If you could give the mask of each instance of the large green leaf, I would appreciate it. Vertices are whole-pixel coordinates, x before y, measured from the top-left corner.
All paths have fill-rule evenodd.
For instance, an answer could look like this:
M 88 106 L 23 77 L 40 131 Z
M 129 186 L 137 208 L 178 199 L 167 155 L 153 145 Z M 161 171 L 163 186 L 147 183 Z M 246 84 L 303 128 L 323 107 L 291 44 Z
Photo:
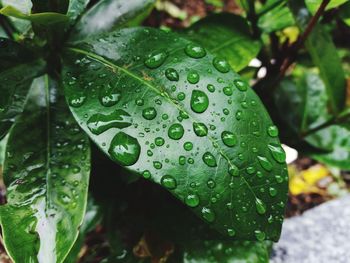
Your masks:
M 26 49 L 20 45 L 8 39 L 0 39 L 0 118 L 0 139 L 4 137 L 15 120 L 16 116 L 22 112 L 25 100 L 31 83 L 33 79 L 40 74 L 41 74 L 45 67 L 45 62 L 39 59 L 35 60 L 31 55 L 30 50 Z
M 350 3 L 349 1 L 345 4 L 344 4 L 340 10 L 340 15 L 346 25 L 350 26 Z
M 125 25 L 131 25 L 143 18 L 151 9 L 155 1 L 153 0 L 135 0 L 131 1 L 117 0 L 101 0 L 87 12 L 82 17 L 78 22 L 75 27 L 71 35 L 71 39 L 75 40 L 84 38 L 98 34 L 104 32 L 110 31 L 117 27 L 119 28 Z
M 238 71 L 247 66 L 252 59 L 256 57 L 261 47 L 260 41 L 253 39 L 250 33 L 249 27 L 246 20 L 242 16 L 224 13 L 213 15 L 205 18 L 192 25 L 186 32 L 186 36 L 192 40 L 200 44 L 215 55 L 226 58 L 234 70 Z
M 346 86 L 345 77 L 340 58 L 337 53 L 337 49 L 334 44 L 329 33 L 324 30 L 322 26 L 318 24 L 313 29 L 306 40 L 305 45 L 312 58 L 314 64 L 319 68 L 322 79 L 325 84 L 330 102 L 329 107 L 334 114 L 338 113 L 344 108 L 346 95 L 345 97 Z M 302 0 L 297 0 L 289 2 L 290 6 L 293 13 L 301 30 L 305 30 L 307 22 L 310 20 L 310 16 Z
M 0 212 L 1 225 L 4 243 L 8 253 L 15 262 L 62 262 L 73 245 L 78 235 L 78 228 L 82 222 L 85 210 L 90 166 L 90 154 L 88 138 L 82 133 L 72 117 L 54 81 L 45 76 L 34 81 L 23 114 L 16 122 L 12 130 L 7 144 L 4 168 L 4 181 L 7 187 L 7 204 L 1 207 Z
M 268 0 L 264 6 L 267 6 L 264 8 L 268 8 L 270 6 L 277 4 L 277 2 L 281 2 L 277 6 L 260 16 L 258 21 L 258 25 L 264 32 L 269 33 L 276 31 L 281 30 L 287 27 L 295 25 L 295 21 L 292 14 L 286 5 L 286 2 L 282 1 L 283 2 L 276 0 Z
M 320 6 L 322 2 L 322 0 L 305 0 L 305 3 L 307 7 L 312 14 L 315 14 L 318 9 Z M 328 4 L 326 8 L 326 10 L 327 10 L 338 7 L 339 6 L 349 1 L 347 0 L 331 0 Z
M 66 96 L 76 120 L 102 151 L 119 164 L 163 186 L 194 210 L 196 214 L 209 222 L 221 233 L 243 239 L 254 239 L 260 235 L 277 241 L 280 231 L 286 198 L 288 177 L 284 160 L 285 156 L 278 139 L 278 130 L 273 124 L 258 97 L 239 76 L 231 71 L 229 65 L 226 61 L 207 53 L 201 46 L 173 34 L 146 28 L 137 28 L 119 31 L 83 41 L 65 49 L 63 76 Z

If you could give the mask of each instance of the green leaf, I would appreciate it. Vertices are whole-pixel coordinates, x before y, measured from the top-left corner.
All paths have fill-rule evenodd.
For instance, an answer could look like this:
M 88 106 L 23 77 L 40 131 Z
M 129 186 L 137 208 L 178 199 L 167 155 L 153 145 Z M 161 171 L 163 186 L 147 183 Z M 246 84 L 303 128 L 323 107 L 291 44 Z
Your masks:
M 246 20 L 241 16 L 225 13 L 214 15 L 205 18 L 192 25 L 186 32 L 186 36 L 195 42 L 200 44 L 215 55 L 226 58 L 234 70 L 238 71 L 247 66 L 252 59 L 256 57 L 260 50 L 261 46 L 260 41 L 253 39 L 250 33 L 249 27 Z
M 67 16 L 69 16 L 72 21 L 73 21 L 79 17 L 84 11 L 88 4 L 89 4 L 90 0 L 71 0 L 69 3 L 67 14 Z
M 110 31 L 116 28 L 120 28 L 126 25 L 134 25 L 135 21 L 140 21 L 140 19 L 144 18 L 146 13 L 147 15 L 152 8 L 155 1 L 153 0 L 135 0 L 131 1 L 117 0 L 101 0 L 86 13 L 82 17 L 78 22 L 75 27 L 71 35 L 71 40 L 76 40 L 83 39 L 90 36 L 96 35 L 100 33 Z
M 273 5 L 277 2 L 282 2 L 279 4 L 271 10 L 265 13 L 259 17 L 258 24 L 259 28 L 261 28 L 263 32 L 269 33 L 281 30 L 287 27 L 295 25 L 295 21 L 292 14 L 286 5 L 286 2 L 275 0 L 268 0 L 264 6 L 267 8 L 272 5 Z
M 333 125 L 319 131 L 305 138 L 307 142 L 316 147 L 326 149 L 328 150 L 325 152 L 317 152 L 309 153 L 310 156 L 318 161 L 329 165 L 335 167 L 345 170 L 350 170 L 350 165 L 349 161 L 350 157 L 350 127 L 348 123 L 344 125 Z
M 91 195 L 89 195 L 85 214 L 83 221 L 79 229 L 79 235 L 73 247 L 72 248 L 64 261 L 64 263 L 73 263 L 77 262 L 78 256 L 80 251 L 84 244 L 85 239 L 87 234 L 91 231 L 101 222 L 102 218 L 102 213 L 100 205 L 93 199 Z
M 315 14 L 317 11 L 322 2 L 322 0 L 305 0 L 305 3 L 309 11 L 313 14 Z M 327 10 L 338 7 L 339 6 L 349 1 L 347 0 L 331 0 L 327 6 L 326 9 Z
M 340 59 L 337 53 L 337 49 L 335 46 L 329 33 L 325 31 L 321 25 L 316 25 L 306 40 L 305 45 L 312 58 L 313 63 L 319 68 L 322 79 L 325 84 L 330 102 L 330 109 L 335 114 L 339 113 L 343 108 L 345 104 L 345 99 L 346 85 L 345 76 Z M 310 17 L 307 10 L 304 5 L 302 0 L 296 0 L 290 2 L 291 9 L 301 30 L 305 30 L 307 22 L 309 21 Z
M 350 26 L 350 2 L 345 3 L 341 8 L 340 11 L 340 15 L 346 25 Z
M 5 156 L 5 150 L 7 142 L 8 137 L 6 137 L 0 140 L 0 171 L 2 170 L 3 163 Z M 0 172 L 0 176 L 1 178 L 2 176 L 2 172 Z
M 328 99 L 325 85 L 319 75 L 312 70 L 301 66 L 297 66 L 290 77 L 283 79 L 278 86 L 274 95 L 274 99 L 281 119 L 292 128 L 295 134 L 300 135 L 307 131 L 320 125 L 332 118 L 327 109 Z
M 199 216 L 210 222 L 217 230 L 226 235 L 234 229 L 238 239 L 256 239 L 256 231 L 263 231 L 268 239 L 278 240 L 280 231 L 286 198 L 288 177 L 284 160 L 285 156 L 277 138 L 278 130 L 273 124 L 258 97 L 236 73 L 230 71 L 230 67 L 226 61 L 208 54 L 202 47 L 176 35 L 158 30 L 145 28 L 123 30 L 89 39 L 65 49 L 63 77 L 66 96 L 76 120 L 102 151 L 119 164 L 160 184 L 189 206 Z
M 0 118 L 0 139 L 4 137 L 12 125 L 18 115 L 22 112 L 26 97 L 31 83 L 34 78 L 43 72 L 45 68 L 45 62 L 39 59 L 35 60 L 31 55 L 31 51 L 8 39 L 0 39 Z
M 6 149 L 6 157 L 4 167 L 4 181 L 7 188 L 7 204 L 1 207 L 0 213 L 1 225 L 4 243 L 8 253 L 15 262 L 62 262 L 73 245 L 78 235 L 78 228 L 82 222 L 85 210 L 86 204 L 90 165 L 90 154 L 88 138 L 81 131 L 71 116 L 63 98 L 59 93 L 56 82 L 45 76 L 34 80 L 23 114 L 16 122 L 11 132 Z
M 11 6 L 6 6 L 1 9 L 0 10 L 0 14 L 7 16 L 13 17 L 30 21 L 35 24 L 44 26 L 48 26 L 67 22 L 69 18 L 65 15 L 58 13 L 51 12 L 47 12 L 31 14 L 27 14 L 23 13 L 15 8 Z

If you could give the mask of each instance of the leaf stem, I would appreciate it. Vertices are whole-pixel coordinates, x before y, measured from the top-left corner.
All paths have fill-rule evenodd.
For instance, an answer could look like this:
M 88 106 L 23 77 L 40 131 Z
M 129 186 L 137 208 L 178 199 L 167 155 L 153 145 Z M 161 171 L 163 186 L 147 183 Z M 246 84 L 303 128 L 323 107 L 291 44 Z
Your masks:
M 247 18 L 251 23 L 252 27 L 253 35 L 255 38 L 260 38 L 261 33 L 259 28 L 258 25 L 258 20 L 259 18 L 256 12 L 255 7 L 255 1 L 253 0 L 248 0 L 248 7 Z

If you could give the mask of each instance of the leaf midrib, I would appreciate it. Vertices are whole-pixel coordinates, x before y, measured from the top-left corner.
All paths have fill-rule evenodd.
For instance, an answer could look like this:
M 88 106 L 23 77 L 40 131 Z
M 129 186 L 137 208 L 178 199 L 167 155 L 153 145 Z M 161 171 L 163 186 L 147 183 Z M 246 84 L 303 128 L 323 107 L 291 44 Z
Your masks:
M 136 79 L 155 92 L 160 95 L 162 94 L 157 88 L 150 83 L 141 78 L 128 70 L 115 64 L 101 56 L 97 54 L 77 48 L 73 47 L 67 47 L 66 49 L 76 53 L 85 55 L 98 62 L 102 64 L 115 70 L 119 70 L 132 78 Z M 162 96 L 178 109 L 181 111 L 186 112 L 188 116 L 192 119 L 193 122 L 200 122 L 178 104 L 174 103 L 168 96 Z M 224 152 L 218 144 L 218 150 L 220 155 L 224 157 L 228 163 L 231 168 L 235 167 L 235 166 Z M 257 197 L 251 186 L 249 184 L 247 180 L 240 173 L 239 175 L 253 195 L 256 200 Z M 209 135 L 207 137 L 212 143 L 216 143 L 216 140 Z

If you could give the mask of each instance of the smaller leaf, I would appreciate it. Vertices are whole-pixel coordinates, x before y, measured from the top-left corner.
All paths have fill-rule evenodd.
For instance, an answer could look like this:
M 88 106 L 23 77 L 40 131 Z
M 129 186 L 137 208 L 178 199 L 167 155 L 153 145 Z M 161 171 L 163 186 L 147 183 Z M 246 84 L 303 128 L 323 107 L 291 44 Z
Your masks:
M 308 9 L 311 13 L 311 14 L 315 14 L 320 6 L 322 2 L 322 0 L 305 0 L 305 3 Z M 327 10 L 338 7 L 339 6 L 349 1 L 347 0 L 331 0 L 326 7 L 326 11 Z
M 68 18 L 69 16 L 72 21 L 73 21 L 81 15 L 87 6 L 89 4 L 90 0 L 71 0 L 69 3 L 67 14 Z
M 153 7 L 155 0 L 135 0 L 131 1 L 117 0 L 101 0 L 83 15 L 76 25 L 71 35 L 71 40 L 77 40 L 86 38 L 104 32 L 110 31 L 116 28 L 120 28 L 126 25 L 133 25 L 145 17 Z
M 345 81 L 345 76 L 340 59 L 337 53 L 337 49 L 335 46 L 329 33 L 325 31 L 322 25 L 317 24 L 314 28 L 306 40 L 305 45 L 311 57 L 314 64 L 319 68 L 321 76 L 326 88 L 330 103 L 329 104 L 331 111 L 335 114 L 339 113 L 343 108 L 345 104 L 345 92 L 346 88 Z M 310 19 L 310 16 L 302 0 L 296 0 L 294 1 L 290 1 L 290 7 L 301 30 L 305 30 L 307 24 Z
M 26 14 L 11 6 L 6 6 L 1 9 L 0 10 L 0 14 L 7 16 L 13 17 L 30 21 L 33 23 L 40 25 L 50 25 L 67 22 L 69 18 L 65 15 L 59 13 L 49 12 L 40 13 L 32 14 Z
M 247 66 L 252 59 L 256 57 L 261 47 L 260 41 L 254 40 L 250 33 L 249 27 L 246 20 L 241 16 L 225 13 L 214 15 L 204 18 L 193 25 L 185 32 L 185 36 L 198 43 L 214 54 L 222 58 L 226 59 L 234 70 L 238 71 Z
M 342 6 L 340 10 L 340 15 L 346 25 L 350 26 L 350 2 L 348 2 L 343 5 Z
M 272 32 L 281 30 L 287 27 L 293 26 L 295 23 L 295 21 L 292 14 L 286 5 L 286 2 L 282 1 L 270 0 L 265 4 L 266 8 L 278 2 L 282 2 L 277 5 L 277 6 L 265 13 L 259 17 L 258 24 L 259 28 L 261 28 L 263 32 L 270 33 Z
M 318 148 L 328 149 L 327 152 L 317 152 L 309 153 L 310 156 L 315 159 L 322 163 L 323 163 L 346 170 L 350 170 L 350 127 L 348 123 L 344 125 L 333 125 L 319 131 L 305 138 L 307 142 Z

